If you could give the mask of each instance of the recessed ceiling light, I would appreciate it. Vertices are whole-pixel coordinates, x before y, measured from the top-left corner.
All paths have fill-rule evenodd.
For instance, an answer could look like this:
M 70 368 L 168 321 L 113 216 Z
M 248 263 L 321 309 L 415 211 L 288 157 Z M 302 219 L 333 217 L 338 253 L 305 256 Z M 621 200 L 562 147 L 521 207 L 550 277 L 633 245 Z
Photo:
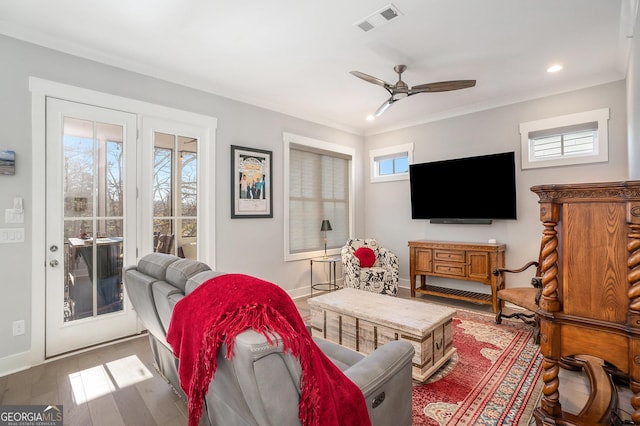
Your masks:
M 373 121 L 375 120 L 375 116 L 373 115 L 368 115 L 366 118 L 367 121 Z
M 556 64 L 551 66 L 547 69 L 548 74 L 549 73 L 554 73 L 559 71 L 563 69 L 563 66 L 558 64 Z

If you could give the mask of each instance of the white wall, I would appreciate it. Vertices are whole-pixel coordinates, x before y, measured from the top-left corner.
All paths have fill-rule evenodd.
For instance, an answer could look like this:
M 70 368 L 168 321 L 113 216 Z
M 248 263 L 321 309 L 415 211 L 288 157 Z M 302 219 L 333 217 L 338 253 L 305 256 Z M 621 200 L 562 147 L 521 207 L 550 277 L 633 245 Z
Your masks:
M 640 179 L 640 43 L 636 37 L 629 38 L 630 50 L 627 78 L 627 116 L 628 138 L 628 152 L 629 178 L 635 180 Z M 637 14 L 634 28 L 639 28 L 640 15 Z
M 427 220 L 411 220 L 409 181 L 378 183 L 365 182 L 365 228 L 367 236 L 378 238 L 382 244 L 389 247 L 400 257 L 401 285 L 408 286 L 409 265 L 407 241 L 418 239 L 481 242 L 494 238 L 507 245 L 506 264 L 516 268 L 531 260 L 537 260 L 542 230 L 539 220 L 538 197 L 528 189 L 538 184 L 624 180 L 628 178 L 627 165 L 627 152 L 625 82 L 621 81 L 569 93 L 525 102 L 373 136 L 367 136 L 364 157 L 366 177 L 369 171 L 368 150 L 413 142 L 414 146 L 414 163 L 511 151 L 516 151 L 517 208 L 518 220 L 497 220 L 491 225 L 464 225 L 430 224 Z M 609 135 L 609 162 L 599 164 L 520 170 L 520 144 L 519 123 L 600 108 L 610 108 Z M 488 292 L 488 287 L 479 284 L 432 278 L 433 283 L 459 288 L 470 287 L 473 291 Z M 460 197 L 464 197 L 464 188 L 460 189 Z
M 30 153 L 31 149 L 30 96 L 28 90 L 26 74 L 28 70 L 21 57 L 12 55 L 11 50 L 0 36 L 0 52 L 8 58 L 4 63 L 13 65 L 0 67 L 0 150 L 12 150 L 16 152 L 16 173 L 12 176 L 0 175 L 0 228 L 20 227 L 24 225 L 7 225 L 4 221 L 4 210 L 12 207 L 13 197 L 24 197 L 26 240 L 31 238 L 28 224 L 31 219 L 31 174 Z M 24 336 L 12 337 L 12 320 L 31 318 L 31 300 L 30 296 L 31 280 L 31 247 L 28 243 L 0 244 L 0 291 L 3 295 L 0 302 L 0 358 L 26 351 L 30 345 L 29 321 L 27 324 L 27 332 Z

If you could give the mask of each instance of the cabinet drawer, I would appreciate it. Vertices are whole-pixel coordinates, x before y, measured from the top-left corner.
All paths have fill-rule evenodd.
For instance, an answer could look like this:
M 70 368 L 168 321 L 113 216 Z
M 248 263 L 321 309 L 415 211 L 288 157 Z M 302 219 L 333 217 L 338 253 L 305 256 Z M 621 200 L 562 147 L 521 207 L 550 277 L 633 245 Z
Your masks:
M 445 275 L 455 276 L 460 277 L 466 277 L 466 264 L 462 263 L 454 263 L 438 262 L 434 262 L 434 273 Z
M 434 261 L 458 262 L 465 263 L 465 251 L 457 250 L 434 250 Z

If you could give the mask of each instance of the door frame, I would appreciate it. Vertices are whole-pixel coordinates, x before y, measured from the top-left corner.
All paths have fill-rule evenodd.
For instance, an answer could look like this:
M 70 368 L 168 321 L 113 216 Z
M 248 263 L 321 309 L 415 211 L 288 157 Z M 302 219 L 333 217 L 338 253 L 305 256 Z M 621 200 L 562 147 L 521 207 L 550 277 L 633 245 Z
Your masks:
M 205 133 L 199 149 L 199 156 L 203 159 L 198 181 L 209 186 L 206 190 L 199 191 L 199 217 L 203 218 L 199 224 L 199 241 L 206 250 L 199 254 L 202 261 L 215 270 L 215 164 L 217 118 L 158 105 L 146 102 L 64 84 L 31 76 L 29 80 L 29 89 L 31 93 L 32 153 L 32 201 L 31 242 L 32 246 L 31 319 L 31 348 L 27 357 L 21 357 L 26 365 L 18 365 L 16 369 L 25 368 L 43 363 L 45 359 L 45 327 L 46 243 L 45 239 L 46 199 L 45 193 L 46 137 L 46 97 L 54 97 L 70 101 L 130 112 L 136 114 L 138 131 L 137 142 L 139 156 L 144 144 L 149 142 L 141 131 L 143 118 L 149 117 L 201 127 Z M 140 219 L 138 219 L 136 238 L 141 241 Z M 141 251 L 139 246 L 136 258 L 140 257 Z

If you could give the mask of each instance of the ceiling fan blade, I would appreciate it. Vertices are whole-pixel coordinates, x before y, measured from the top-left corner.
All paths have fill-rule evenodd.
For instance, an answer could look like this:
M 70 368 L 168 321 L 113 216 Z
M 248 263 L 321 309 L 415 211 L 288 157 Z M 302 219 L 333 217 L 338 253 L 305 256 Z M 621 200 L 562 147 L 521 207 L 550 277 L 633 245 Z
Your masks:
M 358 71 L 350 71 L 350 75 L 351 74 L 362 79 L 366 81 L 383 87 L 388 90 L 390 90 L 394 86 L 380 79 Z
M 411 89 L 411 94 L 421 93 L 450 91 L 463 89 L 473 87 L 476 85 L 476 80 L 455 80 L 451 81 L 447 81 L 430 83 L 413 86 Z
M 392 96 L 383 103 L 376 111 L 374 115 L 376 117 L 378 117 L 384 113 L 396 100 Z

